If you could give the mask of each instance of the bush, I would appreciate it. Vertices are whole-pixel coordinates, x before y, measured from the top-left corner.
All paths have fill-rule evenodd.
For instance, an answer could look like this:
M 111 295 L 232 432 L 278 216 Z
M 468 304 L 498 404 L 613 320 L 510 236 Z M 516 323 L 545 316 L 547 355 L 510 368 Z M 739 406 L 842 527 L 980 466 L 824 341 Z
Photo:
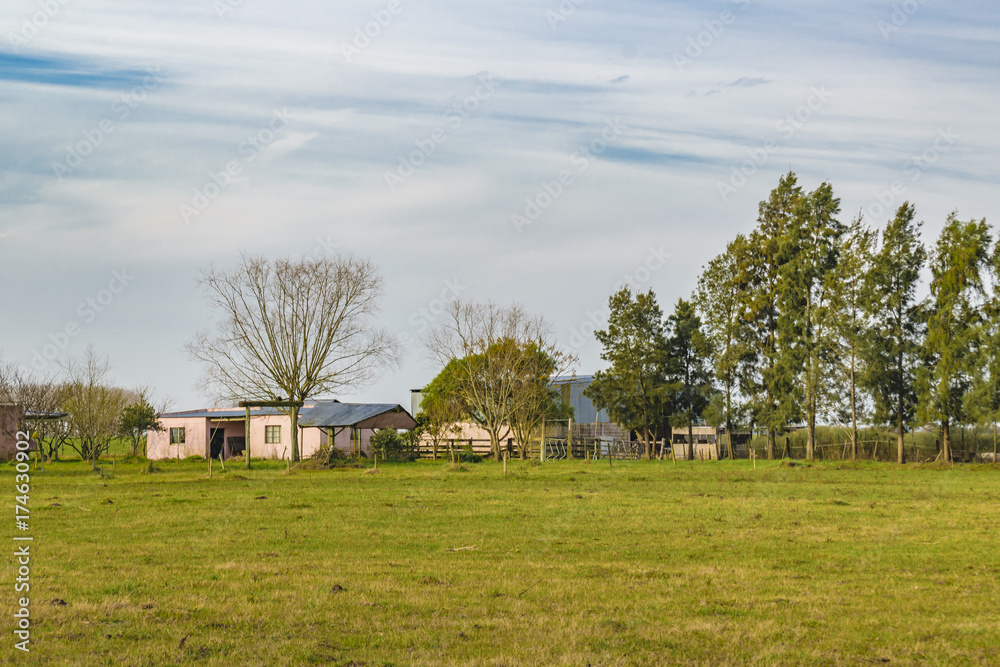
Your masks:
M 475 453 L 471 443 L 466 443 L 466 444 L 460 454 L 460 462 L 471 463 L 480 463 L 483 461 L 483 457 Z
M 394 429 L 379 429 L 371 439 L 370 444 L 373 450 L 381 459 L 412 460 L 414 459 L 412 448 L 409 439 Z

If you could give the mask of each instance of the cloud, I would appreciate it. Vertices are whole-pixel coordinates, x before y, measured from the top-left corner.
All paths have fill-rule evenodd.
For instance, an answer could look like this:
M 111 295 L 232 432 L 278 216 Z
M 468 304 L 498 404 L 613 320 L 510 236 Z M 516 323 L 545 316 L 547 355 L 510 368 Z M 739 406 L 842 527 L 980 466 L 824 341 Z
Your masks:
M 760 78 L 741 77 L 726 85 L 731 88 L 735 87 L 750 88 L 771 83 L 770 79 Z
M 72 58 L 57 56 L 28 56 L 0 51 L 0 80 L 13 81 L 61 86 L 93 88 L 117 88 L 138 85 L 149 72 L 114 68 L 100 65 L 82 58 Z
M 924 6 L 886 40 L 876 24 L 891 17 L 891 7 L 861 3 L 825 8 L 784 0 L 751 4 L 682 72 L 673 61 L 720 11 L 696 2 L 633 0 L 576 12 L 554 32 L 545 17 L 553 1 L 404 3 L 405 9 L 348 65 L 338 47 L 373 18 L 363 3 L 243 3 L 220 19 L 208 1 L 178 11 L 172 4 L 103 0 L 63 12 L 17 55 L 0 54 L 0 127 L 0 232 L 0 279 L 10 284 L 32 275 L 30 287 L 12 291 L 4 310 L 17 324 L 4 333 L 4 357 L 22 364 L 74 315 L 77 304 L 123 266 L 141 269 L 127 293 L 71 343 L 69 354 L 89 343 L 116 355 L 121 383 L 152 381 L 162 393 L 193 407 L 203 399 L 191 388 L 200 371 L 179 349 L 205 321 L 205 308 L 194 282 L 199 266 L 230 263 L 241 249 L 277 256 L 311 254 L 323 238 L 376 262 L 385 277 L 384 327 L 418 338 L 408 316 L 440 295 L 444 279 L 460 278 L 470 298 L 518 301 L 548 318 L 562 337 L 602 306 L 616 283 L 642 263 L 650 246 L 668 245 L 675 258 L 649 282 L 664 306 L 691 292 L 699 270 L 735 234 L 753 227 L 759 202 L 791 165 L 807 188 L 829 178 L 848 212 L 867 205 L 904 175 L 905 162 L 932 145 L 938 128 L 952 126 L 962 138 L 909 188 L 929 241 L 954 207 L 965 217 L 1000 219 L 998 204 L 986 184 L 1000 180 L 1000 133 L 994 117 L 1000 95 L 995 69 L 1000 19 L 985 1 L 968 8 Z M 806 104 L 812 87 L 825 85 L 834 95 L 725 203 L 714 187 L 778 134 L 775 125 Z M 434 374 L 416 351 L 401 371 L 360 392 L 363 399 L 399 402 Z M 524 235 L 515 234 L 509 217 L 569 169 L 574 180 Z M 189 226 L 182 225 L 177 211 L 234 159 L 245 168 Z M 262 132 L 276 108 L 294 109 L 295 120 L 258 153 L 247 152 L 244 142 Z M 625 132 L 581 171 L 572 162 L 617 117 Z M 166 84 L 129 103 L 127 118 L 115 110 L 152 65 L 170 73 Z M 383 175 L 417 150 L 420 164 L 395 194 L 387 188 Z M 53 175 L 52 163 L 82 149 L 89 154 L 61 181 Z M 601 368 L 595 340 L 580 349 L 582 372 Z M 487 99 L 474 98 L 483 71 L 500 84 Z M 97 133 L 106 118 L 114 131 Z

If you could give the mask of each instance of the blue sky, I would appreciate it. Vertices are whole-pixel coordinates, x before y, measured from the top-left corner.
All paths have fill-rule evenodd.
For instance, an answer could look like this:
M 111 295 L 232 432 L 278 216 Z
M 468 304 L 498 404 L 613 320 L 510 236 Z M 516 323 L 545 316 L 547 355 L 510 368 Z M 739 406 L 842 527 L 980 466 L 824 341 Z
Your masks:
M 655 290 L 664 308 L 692 291 L 701 268 L 736 234 L 753 228 L 758 203 L 790 167 L 809 189 L 828 179 L 842 199 L 844 220 L 863 210 L 879 226 L 905 198 L 915 203 L 929 244 L 952 209 L 963 218 L 1000 219 L 997 200 L 1000 90 L 1000 8 L 993 2 L 627 2 L 518 0 L 502 3 L 401 0 L 394 15 L 388 1 L 337 3 L 314 0 L 189 0 L 171 3 L 55 0 L 47 16 L 37 0 L 6 0 L 0 15 L 0 273 L 4 286 L 0 347 L 5 360 L 38 367 L 48 344 L 43 373 L 91 344 L 112 357 L 121 384 L 149 383 L 179 408 L 205 403 L 195 384 L 200 372 L 182 346 L 211 320 L 195 281 L 200 267 L 233 262 L 241 250 L 277 256 L 347 251 L 374 259 L 386 278 L 381 323 L 407 342 L 402 366 L 347 399 L 403 402 L 435 373 L 418 343 L 444 295 L 522 303 L 547 317 L 557 338 L 580 354 L 580 373 L 602 367 L 591 332 L 610 293 L 623 280 Z M 526 227 L 511 220 L 543 202 L 563 171 L 573 179 Z M 213 185 L 213 175 L 226 183 L 203 211 L 184 216 Z M 366 44 L 353 40 L 367 26 L 376 35 Z M 227 179 L 219 175 L 233 161 L 240 172 Z

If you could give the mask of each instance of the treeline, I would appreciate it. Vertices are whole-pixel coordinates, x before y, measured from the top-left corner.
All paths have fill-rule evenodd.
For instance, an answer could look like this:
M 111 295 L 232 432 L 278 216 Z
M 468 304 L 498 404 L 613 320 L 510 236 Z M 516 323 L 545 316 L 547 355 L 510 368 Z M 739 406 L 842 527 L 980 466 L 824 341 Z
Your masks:
M 148 430 L 163 430 L 157 416 L 167 406 L 153 407 L 150 389 L 143 387 L 129 389 L 115 386 L 112 380 L 110 360 L 89 348 L 81 358 L 70 360 L 58 376 L 40 378 L 11 364 L 0 363 L 0 409 L 6 410 L 13 417 L 0 420 L 5 435 L 15 440 L 17 431 L 27 433 L 45 460 L 58 460 L 61 451 L 72 450 L 82 459 L 96 463 L 99 458 L 109 453 L 115 440 L 126 440 L 133 456 L 145 455 L 144 447 Z
M 1000 251 L 985 220 L 963 221 L 951 213 L 933 247 L 925 248 L 913 205 L 905 202 L 883 229 L 872 229 L 860 215 L 849 223 L 840 222 L 840 203 L 829 182 L 806 192 L 790 172 L 759 206 L 756 229 L 733 239 L 722 253 L 705 266 L 692 299 L 678 301 L 673 314 L 664 320 L 652 292 L 633 295 L 627 288 L 612 296 L 609 327 L 596 333 L 611 368 L 598 373 L 587 394 L 618 423 L 639 430 L 648 444 L 671 427 L 703 420 L 732 432 L 743 428 L 766 431 L 768 457 L 774 457 L 776 437 L 795 424 L 806 428 L 806 458 L 814 459 L 817 422 L 848 425 L 852 455 L 856 456 L 859 423 L 893 428 L 898 441 L 897 460 L 904 463 L 904 433 L 931 424 L 940 430 L 940 457 L 952 460 L 951 427 L 962 425 L 995 425 L 1000 407 Z M 920 299 L 922 275 L 930 271 L 929 294 Z

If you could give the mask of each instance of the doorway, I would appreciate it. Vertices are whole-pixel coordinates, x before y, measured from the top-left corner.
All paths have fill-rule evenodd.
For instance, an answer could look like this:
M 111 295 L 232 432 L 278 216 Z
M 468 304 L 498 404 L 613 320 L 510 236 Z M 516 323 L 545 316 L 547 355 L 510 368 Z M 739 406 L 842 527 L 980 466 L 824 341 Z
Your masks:
M 210 458 L 220 459 L 224 448 L 225 438 L 225 429 L 221 428 L 212 429 L 210 448 Z

